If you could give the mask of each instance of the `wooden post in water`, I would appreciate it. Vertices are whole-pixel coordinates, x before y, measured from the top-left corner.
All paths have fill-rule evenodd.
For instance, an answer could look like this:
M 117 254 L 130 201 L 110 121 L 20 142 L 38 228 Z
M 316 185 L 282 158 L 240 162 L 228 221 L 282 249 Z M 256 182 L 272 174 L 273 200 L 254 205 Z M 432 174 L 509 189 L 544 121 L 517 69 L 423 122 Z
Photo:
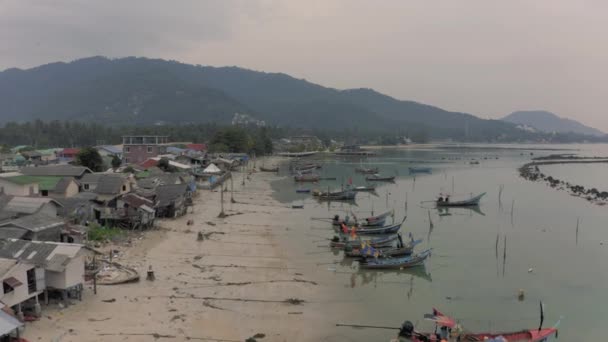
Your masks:
M 579 229 L 580 217 L 577 217 L 576 230 L 576 244 L 578 244 L 578 237 Z
M 430 226 L 431 230 L 434 226 L 434 225 L 431 218 L 430 211 L 429 209 L 428 211 L 428 216 L 430 224 Z
M 452 177 L 452 194 L 454 194 L 455 190 L 455 179 L 453 175 Z

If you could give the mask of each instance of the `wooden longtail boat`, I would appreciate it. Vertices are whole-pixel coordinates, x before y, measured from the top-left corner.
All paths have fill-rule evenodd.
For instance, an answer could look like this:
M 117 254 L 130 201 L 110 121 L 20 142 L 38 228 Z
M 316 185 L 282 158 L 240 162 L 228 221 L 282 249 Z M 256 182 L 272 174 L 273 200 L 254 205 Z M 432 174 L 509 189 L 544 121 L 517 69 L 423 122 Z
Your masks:
M 404 256 L 411 255 L 416 245 L 420 244 L 423 240 L 414 240 L 416 241 L 411 241 L 407 244 L 401 247 L 383 247 L 379 248 L 379 258 L 383 258 L 400 256 Z M 349 257 L 353 257 L 357 258 L 366 256 L 361 253 L 362 251 L 361 246 L 357 246 L 353 245 L 354 246 L 345 249 L 345 255 Z
M 383 226 L 387 218 L 394 215 L 394 210 L 390 210 L 381 214 L 374 216 L 367 217 L 362 219 L 357 219 L 356 215 L 352 214 L 355 219 L 354 224 L 363 227 L 379 226 Z M 339 215 L 335 215 L 331 223 L 335 226 L 340 226 L 342 222 L 348 225 L 352 225 L 349 217 L 346 218 L 346 220 L 341 220 Z
M 414 255 L 394 258 L 385 258 L 381 259 L 372 257 L 363 259 L 359 262 L 361 268 L 370 269 L 397 269 L 420 266 L 424 264 L 424 262 L 431 254 L 431 248 L 421 252 Z
M 298 175 L 294 176 L 294 180 L 297 182 L 317 182 L 320 180 L 320 176 L 316 174 L 307 174 L 305 175 Z
M 401 222 L 396 224 L 378 227 L 373 226 L 369 227 L 355 227 L 356 234 L 361 235 L 374 235 L 389 234 L 393 234 L 397 233 L 400 229 L 405 219 Z M 349 231 L 353 228 L 349 228 Z
M 279 170 L 279 168 L 278 167 L 272 168 L 260 167 L 260 171 L 265 172 L 278 172 Z
M 440 328 L 439 332 L 419 332 L 414 330 L 414 325 L 409 321 L 404 322 L 399 333 L 399 337 L 414 342 L 440 341 L 442 337 L 445 341 L 460 341 L 464 342 L 487 341 L 514 342 L 547 342 L 554 335 L 557 339 L 559 321 L 553 328 L 542 328 L 544 317 L 541 304 L 541 324 L 539 328 L 512 332 L 490 333 L 453 333 L 451 330 L 455 328 L 459 330 L 461 329 L 453 318 L 449 317 L 434 309 L 432 314 L 425 315 L 425 319 L 433 321 Z
M 409 172 L 410 174 L 421 173 L 431 173 L 432 171 L 433 170 L 429 167 L 409 167 Z
M 323 200 L 330 201 L 332 200 L 337 201 L 354 200 L 356 198 L 357 192 L 356 192 L 348 190 L 345 191 L 325 193 L 320 193 L 318 196 L 319 200 Z
M 394 181 L 396 177 L 394 176 L 384 176 L 384 177 L 377 174 L 374 174 L 374 175 L 366 177 L 366 181 L 377 181 L 392 182 Z
M 387 237 L 378 238 L 366 239 L 359 237 L 355 239 L 350 239 L 344 235 L 340 237 L 336 236 L 330 241 L 330 247 L 335 248 L 345 248 L 348 246 L 360 246 L 362 242 L 367 242 L 371 246 L 375 248 L 392 245 L 393 242 L 399 238 L 396 234 L 395 235 L 385 236 Z
M 312 191 L 309 189 L 296 189 L 296 193 L 309 193 Z
M 358 167 L 354 169 L 357 173 L 366 174 L 376 174 L 379 172 L 379 168 L 377 167 L 371 168 L 359 167 Z
M 471 198 L 459 201 L 450 201 L 448 196 L 446 200 L 442 200 L 441 197 L 437 200 L 436 199 L 436 203 L 437 207 L 459 207 L 474 206 L 478 206 L 482 197 L 487 193 L 482 193 L 482 194 L 472 197 Z
M 352 187 L 351 189 L 352 191 L 363 192 L 373 192 L 377 189 L 376 188 L 375 186 L 358 186 L 356 187 Z

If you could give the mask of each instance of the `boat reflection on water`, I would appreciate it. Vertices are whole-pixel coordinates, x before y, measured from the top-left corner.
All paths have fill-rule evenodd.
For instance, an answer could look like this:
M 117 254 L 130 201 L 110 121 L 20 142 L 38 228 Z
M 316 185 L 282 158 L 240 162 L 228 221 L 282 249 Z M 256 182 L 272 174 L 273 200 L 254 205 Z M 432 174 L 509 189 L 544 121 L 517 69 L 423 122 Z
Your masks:
M 418 278 L 430 283 L 432 280 L 431 274 L 427 272 L 426 267 L 423 266 L 409 269 L 399 270 L 393 270 L 389 271 L 385 270 L 363 270 L 361 269 L 351 274 L 349 287 L 352 288 L 370 286 L 377 287 L 378 284 L 400 284 L 408 286 L 408 299 L 413 292 L 413 287 L 414 279 Z
M 473 213 L 479 214 L 479 215 L 483 216 L 487 215 L 481 210 L 480 206 L 469 206 L 465 207 L 437 207 L 438 214 L 441 218 L 442 216 L 463 215 L 469 215 Z

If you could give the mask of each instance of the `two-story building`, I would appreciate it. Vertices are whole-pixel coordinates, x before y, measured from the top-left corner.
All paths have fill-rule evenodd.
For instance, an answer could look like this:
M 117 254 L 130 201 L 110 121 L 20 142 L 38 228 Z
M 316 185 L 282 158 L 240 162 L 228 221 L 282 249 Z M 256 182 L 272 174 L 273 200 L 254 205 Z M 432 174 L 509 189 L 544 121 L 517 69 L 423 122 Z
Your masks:
M 168 140 L 168 136 L 123 136 L 123 162 L 127 164 L 138 164 L 150 159 L 166 153 Z

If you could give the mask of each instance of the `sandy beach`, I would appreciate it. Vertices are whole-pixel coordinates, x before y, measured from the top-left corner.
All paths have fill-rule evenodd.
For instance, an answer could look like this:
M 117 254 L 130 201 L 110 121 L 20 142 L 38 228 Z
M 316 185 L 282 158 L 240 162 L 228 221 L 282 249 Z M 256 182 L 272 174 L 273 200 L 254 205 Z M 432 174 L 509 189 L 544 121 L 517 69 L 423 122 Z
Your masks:
M 295 258 L 276 237 L 290 229 L 290 215 L 294 210 L 272 199 L 270 181 L 279 177 L 274 174 L 257 172 L 251 175 L 242 187 L 242 174 L 234 174 L 234 203 L 230 203 L 231 193 L 225 193 L 225 218 L 217 218 L 220 211 L 220 192 L 200 191 L 192 212 L 178 219 L 158 221 L 156 229 L 144 233 L 129 246 L 120 245 L 110 247 L 121 251 L 115 261 L 139 270 L 142 278 L 138 283 L 98 287 L 97 295 L 93 294 L 92 284 L 87 284 L 82 302 L 62 308 L 56 303 L 43 308 L 43 317 L 38 321 L 27 324 L 24 337 L 30 341 L 74 342 L 99 341 L 242 341 L 255 336 L 257 341 L 329 341 L 334 322 L 329 322 L 323 309 L 324 285 L 294 265 Z M 156 276 L 156 281 L 146 281 L 146 271 L 151 264 Z M 203 231 L 205 239 L 198 242 L 197 233 Z M 193 220 L 193 225 L 187 225 L 187 220 Z

